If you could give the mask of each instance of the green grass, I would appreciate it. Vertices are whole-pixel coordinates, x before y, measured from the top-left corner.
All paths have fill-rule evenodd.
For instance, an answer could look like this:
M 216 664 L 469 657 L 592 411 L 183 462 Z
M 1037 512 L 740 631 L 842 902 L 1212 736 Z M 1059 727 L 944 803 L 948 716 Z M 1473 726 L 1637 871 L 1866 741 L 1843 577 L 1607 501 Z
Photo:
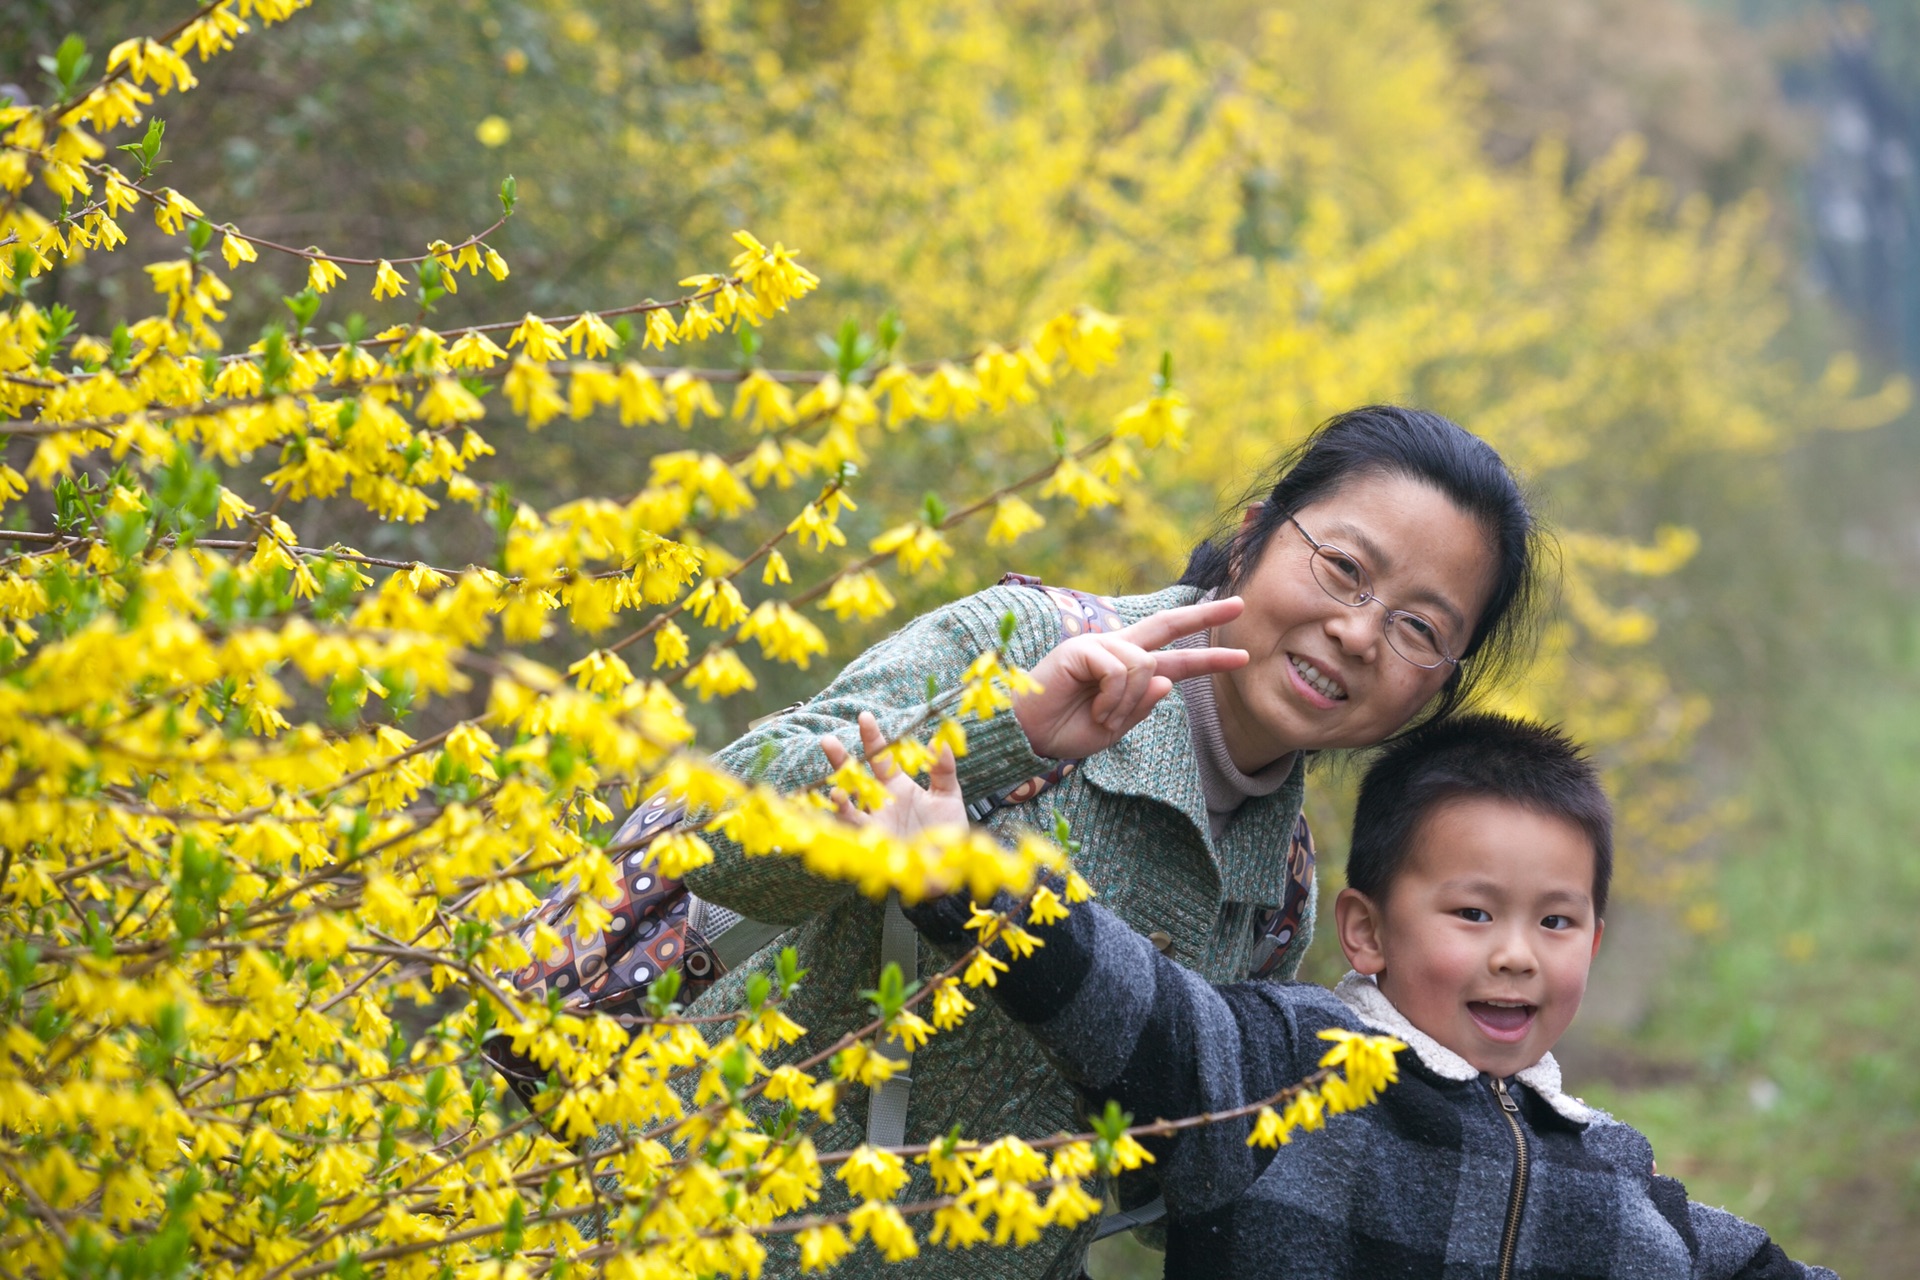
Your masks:
M 1920 781 L 1920 687 L 1909 660 L 1889 662 L 1872 680 L 1832 681 L 1815 704 L 1798 708 L 1748 765 L 1751 814 L 1726 840 L 1709 893 L 1722 923 L 1684 948 L 1653 988 L 1650 1015 L 1636 1033 L 1608 1044 L 1613 1081 L 1571 1080 L 1577 1091 L 1647 1132 L 1664 1172 L 1685 1179 L 1693 1196 L 1762 1222 L 1794 1256 L 1834 1267 L 1850 1278 L 1912 1276 L 1920 1253 Z

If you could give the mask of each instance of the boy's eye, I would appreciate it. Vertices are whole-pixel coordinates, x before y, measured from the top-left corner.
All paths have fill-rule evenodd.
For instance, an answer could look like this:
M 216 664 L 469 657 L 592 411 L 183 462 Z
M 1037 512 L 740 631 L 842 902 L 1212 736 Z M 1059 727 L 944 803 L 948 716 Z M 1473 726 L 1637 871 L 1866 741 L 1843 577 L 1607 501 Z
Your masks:
M 1570 916 L 1557 914 L 1545 917 L 1541 922 L 1544 927 L 1551 930 L 1564 930 L 1574 928 L 1577 922 Z
M 1491 922 L 1492 916 L 1484 910 L 1476 907 L 1464 907 L 1455 909 L 1453 913 L 1463 919 L 1477 923 L 1484 923 Z

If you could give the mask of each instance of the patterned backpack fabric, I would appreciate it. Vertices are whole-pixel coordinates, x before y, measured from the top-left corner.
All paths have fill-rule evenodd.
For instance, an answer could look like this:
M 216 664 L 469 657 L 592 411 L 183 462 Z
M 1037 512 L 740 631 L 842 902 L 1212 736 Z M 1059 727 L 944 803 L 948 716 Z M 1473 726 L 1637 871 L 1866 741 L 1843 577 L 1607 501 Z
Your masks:
M 619 898 L 606 905 L 612 918 L 601 933 L 583 933 L 573 910 L 578 885 L 573 879 L 555 887 L 522 925 L 519 936 L 532 953 L 535 927 L 545 924 L 561 938 L 558 952 L 503 977 L 522 994 L 540 1001 L 557 992 L 566 1012 L 605 1013 L 632 1030 L 647 1016 L 646 994 L 654 981 L 670 968 L 680 970 L 679 1000 L 689 1002 L 784 929 L 751 920 L 694 896 L 680 880 L 660 876 L 647 846 L 685 819 L 685 804 L 662 794 L 639 805 L 616 832 L 608 853 L 619 862 Z M 1313 883 L 1315 851 L 1304 816 L 1297 824 L 1289 852 L 1286 900 L 1256 919 L 1255 976 L 1264 976 L 1278 964 L 1297 932 Z M 1043 584 L 1038 578 L 1009 573 L 1000 582 L 1044 591 L 1059 611 L 1063 638 L 1117 630 L 1127 625 L 1110 598 Z M 496 1033 L 484 1042 L 483 1053 L 528 1106 L 545 1085 L 546 1072 L 525 1055 L 514 1053 L 508 1036 Z M 1030 802 L 1071 774 L 1080 761 L 1059 761 L 1049 772 L 967 806 L 976 823 L 999 809 Z
M 604 932 L 582 933 L 573 913 L 577 882 L 571 879 L 553 889 L 520 928 L 521 941 L 534 953 L 533 931 L 543 923 L 560 935 L 561 945 L 549 960 L 536 955 L 530 964 L 506 977 L 520 993 L 539 999 L 558 991 L 563 1009 L 573 1013 L 604 1012 L 632 1030 L 646 1014 L 646 993 L 655 979 L 672 967 L 681 970 L 680 998 L 689 1002 L 725 972 L 708 938 L 693 919 L 698 901 L 680 880 L 661 876 L 649 860 L 652 839 L 676 827 L 686 813 L 684 804 L 664 794 L 643 802 L 627 817 L 609 846 L 620 865 L 618 900 L 606 905 L 613 916 Z M 534 1061 L 511 1050 L 509 1037 L 495 1033 L 484 1042 L 483 1052 L 526 1104 L 544 1087 L 546 1074 Z

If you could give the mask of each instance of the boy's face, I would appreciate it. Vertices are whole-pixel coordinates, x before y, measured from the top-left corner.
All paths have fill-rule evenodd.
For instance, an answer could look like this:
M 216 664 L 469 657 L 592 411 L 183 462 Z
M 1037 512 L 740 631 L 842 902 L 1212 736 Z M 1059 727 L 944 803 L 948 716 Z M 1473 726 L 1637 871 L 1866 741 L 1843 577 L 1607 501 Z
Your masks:
M 1336 916 L 1343 948 L 1356 971 L 1376 976 L 1382 991 L 1416 1027 L 1482 1071 L 1505 1077 L 1534 1064 L 1554 1046 L 1577 1012 L 1603 929 L 1591 899 L 1596 860 L 1591 842 L 1579 825 L 1502 800 L 1464 797 L 1435 807 L 1415 830 L 1409 859 L 1389 885 L 1384 904 L 1348 888 L 1337 899 Z

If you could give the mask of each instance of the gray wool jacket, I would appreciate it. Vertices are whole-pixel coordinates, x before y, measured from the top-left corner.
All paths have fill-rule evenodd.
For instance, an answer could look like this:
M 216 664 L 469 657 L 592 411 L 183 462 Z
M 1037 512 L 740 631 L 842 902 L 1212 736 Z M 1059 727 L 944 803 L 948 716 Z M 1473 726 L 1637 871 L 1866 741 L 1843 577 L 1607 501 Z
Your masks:
M 1089 903 L 1037 934 L 1045 945 L 1000 978 L 992 999 L 1041 1044 L 1092 1104 L 1114 1099 L 1139 1120 L 1230 1111 L 1271 1096 L 1314 1071 L 1328 1044 L 1317 1033 L 1334 1028 L 1390 1034 L 1410 1045 L 1399 1057 L 1400 1078 L 1377 1101 L 1273 1150 L 1247 1146 L 1253 1116 L 1152 1140 L 1168 1204 L 1167 1276 L 1176 1280 L 1358 1280 L 1363 1277 L 1528 1280 L 1586 1277 L 1631 1280 L 1834 1280 L 1833 1272 L 1791 1261 L 1757 1225 L 1689 1200 L 1680 1182 L 1654 1174 L 1652 1147 L 1638 1131 L 1564 1093 L 1551 1055 L 1514 1077 L 1494 1080 L 1411 1026 L 1369 979 L 1351 973 L 1336 992 L 1302 983 L 1216 985 L 1164 958 L 1112 913 Z M 907 909 L 923 936 L 957 952 L 969 944 L 965 906 L 950 898 Z
M 1275 794 L 1248 800 L 1217 842 L 1212 836 L 1186 712 L 1176 690 L 1117 744 L 1095 755 L 1035 801 L 994 812 L 985 826 L 1007 838 L 1023 823 L 1047 832 L 1053 811 L 1065 815 L 1080 846 L 1074 862 L 1108 907 L 1135 929 L 1168 935 L 1170 955 L 1210 979 L 1231 982 L 1251 971 L 1257 911 L 1284 901 L 1287 849 L 1302 800 L 1301 769 Z M 831 732 L 859 754 L 856 716 L 870 710 L 890 738 L 924 715 L 929 674 L 938 682 L 935 716 L 956 702 L 962 673 L 977 655 L 996 646 L 1003 616 L 1015 617 L 1008 661 L 1029 668 L 1061 639 L 1060 614 L 1045 592 L 1007 585 L 978 592 L 916 619 L 856 658 L 812 700 L 759 726 L 717 754 L 716 761 L 744 776 L 755 773 L 784 791 L 818 785 L 827 770 L 816 739 Z M 872 1018 L 861 991 L 872 986 L 879 969 L 883 906 L 840 884 L 812 878 L 791 858 L 748 856 L 711 834 L 716 860 L 685 877 L 695 895 L 755 919 L 794 927 L 707 992 L 688 1011 L 698 1016 L 740 1009 L 747 977 L 770 967 L 781 946 L 793 946 L 808 974 L 787 1010 L 808 1034 L 768 1064 L 810 1056 Z M 1081 1128 L 1074 1091 L 1034 1042 L 993 1005 L 983 1002 L 961 1027 L 934 1037 L 913 1059 L 906 1142 L 927 1143 L 957 1126 L 969 1137 L 1042 1136 Z M 867 1245 L 835 1271 L 838 1276 L 941 1277 L 1078 1277 L 1093 1224 L 1074 1232 L 1052 1231 L 1027 1249 L 950 1251 L 929 1245 L 915 1261 L 888 1266 Z M 962 717 L 970 749 L 958 765 L 966 799 L 1000 794 L 1055 765 L 1035 755 L 1011 712 L 986 721 Z M 852 1148 L 865 1140 L 867 1097 L 858 1089 L 840 1106 L 838 1122 L 813 1135 L 821 1151 Z M 1115 601 L 1128 623 L 1201 598 L 1198 589 L 1178 587 Z M 1275 977 L 1292 978 L 1311 938 L 1312 901 Z M 783 1242 L 773 1242 L 768 1274 L 795 1274 L 797 1260 Z M 929 976 L 948 962 L 923 939 L 918 968 Z M 934 1194 L 916 1165 L 914 1182 L 902 1195 L 908 1202 Z M 840 1185 L 831 1179 L 818 1211 L 833 1211 Z

